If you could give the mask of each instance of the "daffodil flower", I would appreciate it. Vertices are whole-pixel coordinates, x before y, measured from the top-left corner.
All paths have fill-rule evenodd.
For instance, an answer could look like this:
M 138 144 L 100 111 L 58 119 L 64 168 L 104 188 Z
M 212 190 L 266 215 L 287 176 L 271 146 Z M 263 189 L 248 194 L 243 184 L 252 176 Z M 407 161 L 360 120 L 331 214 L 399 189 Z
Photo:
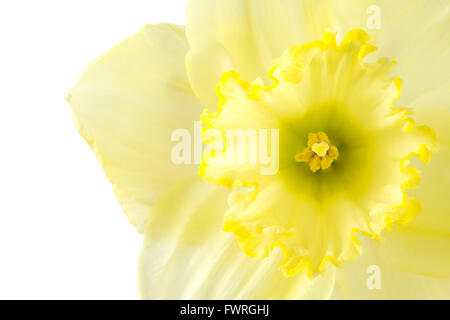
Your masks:
M 89 65 L 67 96 L 78 130 L 95 151 L 129 220 L 145 238 L 138 269 L 141 298 L 231 299 L 376 298 L 408 299 L 415 298 L 450 298 L 450 94 L 449 72 L 450 4 L 447 0 L 380 0 L 375 2 L 362 0 L 191 0 L 188 5 L 186 27 L 168 24 L 148 25 Z M 233 164 L 221 161 L 231 152 L 226 140 L 222 148 L 208 148 L 200 165 L 176 165 L 171 160 L 173 144 L 171 134 L 178 128 L 192 129 L 194 121 L 201 119 L 204 130 L 255 129 L 276 129 L 279 134 L 279 169 L 274 175 L 261 174 L 262 163 Z M 203 134 L 204 144 L 211 145 L 217 142 Z M 372 283 L 372 271 L 377 273 L 377 283 Z

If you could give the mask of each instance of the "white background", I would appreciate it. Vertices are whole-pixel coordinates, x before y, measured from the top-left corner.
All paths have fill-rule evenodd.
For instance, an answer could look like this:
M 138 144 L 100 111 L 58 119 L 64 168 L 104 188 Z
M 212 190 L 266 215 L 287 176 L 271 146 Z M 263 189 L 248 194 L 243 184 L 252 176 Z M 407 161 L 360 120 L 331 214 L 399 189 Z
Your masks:
M 142 238 L 128 222 L 113 195 L 112 189 L 93 153 L 77 132 L 72 122 L 69 105 L 64 101 L 64 93 L 68 91 L 85 65 L 123 39 L 137 31 L 146 23 L 170 22 L 184 25 L 186 0 L 38 0 L 0 0 L 0 239 L 0 299 L 54 299 L 137 298 L 137 259 L 141 250 Z

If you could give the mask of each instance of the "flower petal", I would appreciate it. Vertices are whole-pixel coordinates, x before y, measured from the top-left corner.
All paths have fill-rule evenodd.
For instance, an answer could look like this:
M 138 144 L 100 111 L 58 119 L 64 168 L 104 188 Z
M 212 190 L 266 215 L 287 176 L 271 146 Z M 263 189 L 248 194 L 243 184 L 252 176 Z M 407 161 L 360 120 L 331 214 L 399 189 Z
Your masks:
M 213 89 L 221 74 L 232 69 L 242 74 L 245 80 L 252 80 L 258 77 L 268 80 L 265 76 L 272 60 L 280 56 L 284 49 L 295 43 L 302 43 L 321 39 L 324 31 L 335 31 L 339 42 L 350 29 L 363 29 L 369 33 L 374 43 L 379 49 L 379 56 L 386 56 L 398 61 L 398 75 L 407 81 L 399 103 L 408 103 L 420 92 L 424 92 L 443 84 L 446 80 L 448 72 L 442 72 L 443 67 L 446 71 L 450 67 L 448 58 L 449 52 L 450 34 L 448 30 L 450 26 L 450 3 L 445 0 L 428 1 L 424 0 L 411 1 L 407 0 L 380 0 L 375 3 L 371 0 L 327 0 L 321 1 L 299 0 L 259 0 L 251 1 L 229 0 L 192 0 L 188 6 L 187 25 L 187 35 L 191 47 L 187 59 L 188 73 L 195 92 L 205 104 L 211 107 L 218 102 Z
M 199 118 L 202 107 L 191 91 L 185 71 L 184 62 L 187 46 L 183 27 L 166 24 L 145 26 L 142 30 L 118 45 L 89 65 L 66 97 L 71 106 L 75 123 L 79 131 L 95 152 L 110 181 L 114 186 L 115 194 L 131 222 L 139 231 L 143 231 L 151 206 L 165 189 L 179 178 L 195 173 L 196 167 L 185 165 L 177 167 L 171 162 L 171 149 L 174 144 L 171 140 L 171 133 L 178 128 L 192 128 L 194 120 Z
M 450 186 L 450 169 L 448 165 L 450 158 L 450 111 L 448 104 L 450 100 L 450 86 L 447 85 L 423 95 L 411 105 L 419 121 L 428 123 L 435 129 L 441 144 L 441 149 L 432 156 L 428 166 L 416 162 L 421 172 L 421 181 L 418 187 L 409 193 L 420 201 L 423 211 L 415 217 L 408 225 L 396 228 L 385 234 L 385 238 L 380 249 L 383 255 L 392 268 L 398 270 L 426 276 L 442 278 L 450 278 L 450 211 L 448 205 L 448 201 Z
M 342 269 L 337 269 L 336 274 L 336 286 L 332 297 L 338 299 L 450 299 L 450 279 L 440 279 L 404 272 L 391 266 L 391 260 L 392 256 L 385 254 L 385 248 L 381 247 L 373 240 L 366 238 L 362 240 L 364 249 L 362 257 L 353 263 L 345 265 Z M 414 260 L 407 260 L 410 264 L 419 262 Z M 425 260 L 419 263 L 424 264 L 430 263 Z M 403 255 L 399 259 L 406 259 Z M 401 254 L 401 250 L 396 252 Z M 379 283 L 379 287 L 375 285 Z
M 450 98 L 450 85 L 446 85 L 429 92 L 416 99 L 410 106 L 414 110 L 416 117 L 420 122 L 429 124 L 435 130 L 440 143 L 440 150 L 433 154 L 428 165 L 424 166 L 420 164 L 417 166 L 421 172 L 421 181 L 418 188 L 410 192 L 422 203 L 422 212 L 410 224 L 416 228 L 430 232 L 435 231 L 439 233 L 443 233 L 450 237 L 450 210 L 448 205 L 448 201 L 450 194 L 450 169 L 449 165 L 450 159 L 450 108 L 449 104 Z
M 228 190 L 212 186 L 195 176 L 179 182 L 169 189 L 154 206 L 146 228 L 144 246 L 139 263 L 139 281 L 141 297 L 147 299 L 278 299 L 311 298 L 327 298 L 333 287 L 335 273 L 331 271 L 313 280 L 308 280 L 305 272 L 292 277 L 285 277 L 278 268 L 282 257 L 280 251 L 265 259 L 253 259 L 246 256 L 240 249 L 234 234 L 222 231 L 223 215 L 227 208 Z
M 258 77 L 268 80 L 266 76 L 273 59 L 278 58 L 286 48 L 295 43 L 302 43 L 321 38 L 326 27 L 330 25 L 331 15 L 325 2 L 312 0 L 253 0 L 249 1 L 233 0 L 191 0 L 188 6 L 186 31 L 190 47 L 187 59 L 188 74 L 195 92 L 205 104 L 211 107 L 217 104 L 218 99 L 215 94 L 214 87 L 219 82 L 221 74 L 232 69 L 240 73 L 245 80 L 252 80 Z
M 450 2 L 446 0 L 429 1 L 425 0 L 380 0 L 376 1 L 368 0 L 330 0 L 335 21 L 335 27 L 338 34 L 338 39 L 351 29 L 363 29 L 368 32 L 374 44 L 379 50 L 378 56 L 386 56 L 399 62 L 394 73 L 406 81 L 399 102 L 403 104 L 409 103 L 419 94 L 440 86 L 448 81 L 448 74 L 450 70 L 450 62 L 448 58 L 450 51 L 450 35 L 448 31 L 450 27 Z
M 428 231 L 407 225 L 395 228 L 392 232 L 387 232 L 381 244 L 380 250 L 386 261 L 393 269 L 401 271 L 429 277 L 449 279 L 450 284 L 450 234 Z

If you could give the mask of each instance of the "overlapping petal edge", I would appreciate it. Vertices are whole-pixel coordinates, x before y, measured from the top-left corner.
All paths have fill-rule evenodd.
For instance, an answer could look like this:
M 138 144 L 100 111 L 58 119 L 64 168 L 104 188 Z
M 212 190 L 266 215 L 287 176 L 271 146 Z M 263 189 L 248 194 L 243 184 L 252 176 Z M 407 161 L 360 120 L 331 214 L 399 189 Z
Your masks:
M 381 230 L 391 230 L 393 223 L 402 224 L 408 223 L 421 209 L 420 203 L 415 199 L 407 196 L 407 189 L 416 188 L 420 181 L 420 173 L 410 162 L 411 158 L 417 156 L 425 165 L 429 161 L 431 154 L 439 149 L 438 139 L 433 129 L 423 125 L 416 125 L 415 120 L 410 117 L 412 111 L 405 107 L 398 107 L 390 104 L 391 114 L 399 117 L 404 123 L 402 131 L 406 133 L 417 131 L 427 138 L 427 142 L 420 145 L 418 149 L 405 155 L 399 163 L 399 169 L 401 173 L 401 188 L 403 199 L 401 204 L 395 206 L 394 211 L 379 212 L 373 217 L 368 231 L 355 228 L 351 230 L 350 239 L 355 250 L 345 258 L 343 253 L 338 258 L 328 255 L 323 258 L 318 270 L 313 270 L 308 255 L 298 256 L 293 252 L 282 242 L 272 243 L 268 254 L 260 255 L 251 250 L 258 240 L 249 233 L 246 228 L 238 223 L 227 221 L 227 212 L 224 219 L 224 231 L 231 231 L 235 233 L 241 248 L 247 256 L 258 258 L 266 258 L 276 246 L 282 248 L 284 258 L 280 266 L 286 276 L 292 276 L 306 268 L 309 278 L 324 273 L 327 260 L 339 268 L 345 262 L 351 262 L 362 253 L 361 243 L 355 233 L 367 236 L 379 242 Z M 209 129 L 214 128 L 213 122 L 220 117 L 224 106 L 227 102 L 227 97 L 222 90 L 228 81 L 232 80 L 239 84 L 247 94 L 247 98 L 257 102 L 261 91 L 269 91 L 277 87 L 280 82 L 280 72 L 283 67 L 281 60 L 276 60 L 268 73 L 269 77 L 274 83 L 270 85 L 264 85 L 260 79 L 250 82 L 242 80 L 237 72 L 230 71 L 223 74 L 219 83 L 216 88 L 216 93 L 219 98 L 218 110 L 214 113 L 208 110 L 204 111 L 201 117 L 204 132 Z M 358 41 L 361 45 L 357 53 L 357 60 L 364 68 L 370 65 L 362 60 L 370 53 L 378 49 L 369 43 L 370 38 L 363 30 L 350 30 L 340 45 L 336 45 L 335 33 L 324 32 L 323 39 L 300 45 L 296 49 L 306 50 L 315 48 L 341 50 L 344 45 L 350 41 Z M 245 181 L 238 178 L 234 179 L 224 176 L 212 176 L 205 173 L 208 163 L 205 159 L 212 159 L 217 151 L 213 148 L 205 151 L 199 170 L 200 176 L 207 181 L 218 185 L 222 185 L 232 190 L 242 187 L 252 189 L 242 197 L 233 197 L 233 201 L 244 202 L 252 201 L 258 196 L 258 183 L 254 181 Z M 402 85 L 401 79 L 397 77 L 391 77 L 397 91 L 397 96 L 392 102 L 397 101 L 401 95 Z M 213 142 L 204 134 L 203 141 L 207 145 Z M 228 145 L 226 141 L 221 152 L 225 152 Z M 308 248 L 304 248 L 306 253 Z

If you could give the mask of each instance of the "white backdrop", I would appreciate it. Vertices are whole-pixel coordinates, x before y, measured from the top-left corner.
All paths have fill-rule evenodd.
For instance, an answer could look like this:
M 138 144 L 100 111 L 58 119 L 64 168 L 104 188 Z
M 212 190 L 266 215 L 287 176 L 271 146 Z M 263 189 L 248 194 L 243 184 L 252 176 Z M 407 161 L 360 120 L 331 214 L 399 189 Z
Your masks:
M 170 22 L 184 24 L 186 0 L 39 0 L 0 0 L 0 262 L 0 299 L 25 298 L 49 299 L 138 298 L 136 277 L 137 261 L 141 248 L 142 238 L 128 222 L 113 195 L 112 189 L 94 155 L 76 131 L 72 122 L 69 105 L 64 101 L 64 93 L 69 90 L 83 67 L 96 57 L 139 29 L 146 23 Z

